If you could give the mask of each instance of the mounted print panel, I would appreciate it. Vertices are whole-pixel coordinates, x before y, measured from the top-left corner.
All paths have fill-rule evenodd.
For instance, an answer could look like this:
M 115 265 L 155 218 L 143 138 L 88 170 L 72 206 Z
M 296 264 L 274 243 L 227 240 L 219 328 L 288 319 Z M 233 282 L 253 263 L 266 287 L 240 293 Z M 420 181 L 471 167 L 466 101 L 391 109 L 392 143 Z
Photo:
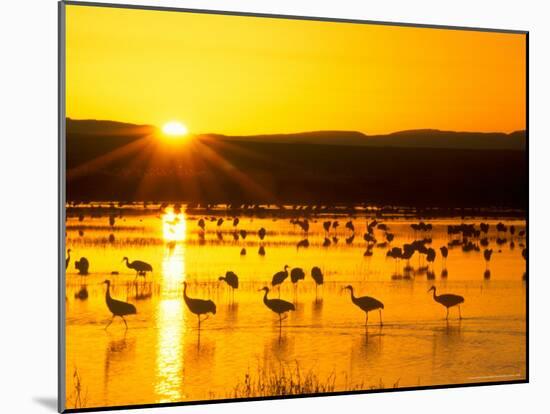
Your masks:
M 61 410 L 69 411 L 334 394 L 527 381 L 527 237 L 528 181 L 526 84 L 527 33 L 522 32 L 228 13 L 66 2 L 61 4 L 62 236 L 60 251 L 65 267 L 61 274 Z

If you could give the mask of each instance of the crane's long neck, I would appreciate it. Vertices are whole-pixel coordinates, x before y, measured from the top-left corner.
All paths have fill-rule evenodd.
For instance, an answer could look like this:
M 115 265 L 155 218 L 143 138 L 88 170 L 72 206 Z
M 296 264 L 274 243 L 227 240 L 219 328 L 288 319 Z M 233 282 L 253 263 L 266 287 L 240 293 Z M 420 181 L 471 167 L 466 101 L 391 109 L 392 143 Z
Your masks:
M 268 294 L 268 290 L 266 289 L 265 291 L 263 300 L 264 304 L 267 304 L 268 300 L 267 296 Z
M 356 301 L 356 296 L 355 298 L 353 288 L 351 288 L 349 289 L 352 302 L 355 303 Z
M 107 302 L 111 301 L 110 288 L 110 284 L 107 284 L 106 295 L 106 300 Z
M 434 301 L 435 299 L 436 301 L 438 296 L 436 294 L 436 289 L 434 289 L 436 288 L 432 289 L 433 297 Z
M 128 258 L 124 258 L 124 260 L 126 264 L 126 265 L 129 269 L 130 265 L 129 267 L 129 262 Z

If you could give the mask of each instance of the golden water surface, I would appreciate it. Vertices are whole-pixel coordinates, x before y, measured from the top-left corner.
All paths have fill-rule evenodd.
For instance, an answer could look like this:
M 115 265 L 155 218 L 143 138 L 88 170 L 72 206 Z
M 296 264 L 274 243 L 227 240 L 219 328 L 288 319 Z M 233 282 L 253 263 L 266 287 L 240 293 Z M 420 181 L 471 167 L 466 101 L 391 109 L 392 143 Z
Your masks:
M 188 401 L 237 397 L 248 374 L 252 379 L 285 370 L 315 377 L 319 383 L 331 384 L 334 391 L 516 380 L 526 378 L 526 286 L 522 278 L 526 267 L 518 231 L 525 228 L 524 220 L 450 219 L 429 220 L 434 230 L 420 236 L 409 225 L 418 221 L 400 217 L 382 220 L 395 236 L 390 248 L 427 235 L 438 255 L 433 265 L 436 280 L 428 280 L 424 272 L 408 280 L 391 278 L 394 273 L 402 274 L 405 262 L 386 257 L 387 247 L 374 247 L 372 257 L 364 257 L 367 217 L 354 217 L 355 235 L 343 225 L 351 218 L 336 215 L 312 217 L 308 234 L 287 218 L 241 216 L 236 227 L 232 218 L 218 212 L 214 219 L 225 218 L 220 226 L 208 215 L 175 214 L 173 209 L 150 206 L 119 214 L 112 226 L 107 215 L 70 216 L 67 220 L 66 242 L 72 253 L 66 276 L 66 387 L 68 408 Z M 486 267 L 482 252 L 464 252 L 460 246 L 450 249 L 446 264 L 448 278 L 441 278 L 443 263 L 438 249 L 452 240 L 447 233 L 447 224 L 490 222 L 490 246 L 494 251 L 490 263 L 491 279 L 483 278 Z M 289 278 L 282 286 L 280 296 L 297 306 L 279 330 L 279 318 L 264 305 L 262 289 L 283 266 L 302 267 L 307 275 L 295 290 Z M 118 317 L 107 330 L 103 329 L 112 317 L 105 303 L 106 279 L 111 280 L 111 296 L 136 305 L 137 315 L 127 316 L 128 330 Z M 351 302 L 349 291 L 341 289 L 351 283 L 357 296 L 371 295 L 384 303 L 383 326 L 378 325 L 378 312 L 369 313 L 369 327 L 365 329 L 365 314 Z M 218 311 L 198 327 L 197 317 L 185 307 L 182 281 L 188 281 L 188 296 L 215 301 Z M 451 308 L 449 321 L 445 321 L 445 309 L 426 292 L 434 284 L 439 292 L 463 295 L 462 320 L 458 320 L 458 308 Z M 134 282 L 135 272 L 121 261 L 125 257 L 150 263 L 154 272 Z M 506 243 L 497 245 L 497 221 L 517 227 L 512 246 L 509 232 Z M 239 289 L 234 292 L 217 278 L 230 269 L 241 279 Z M 73 264 L 82 256 L 90 261 L 90 275 L 80 277 Z M 313 266 L 321 267 L 326 282 L 317 289 L 310 273 Z M 322 222 L 337 219 L 340 225 L 326 234 Z M 414 267 L 425 266 L 427 262 L 416 253 L 409 263 Z M 263 242 L 256 233 L 262 226 L 268 231 Z M 247 230 L 247 236 L 235 240 L 234 231 Z M 306 236 L 310 245 L 304 249 L 296 246 Z M 206 217 L 204 237 L 197 221 Z M 265 257 L 258 254 L 260 244 L 265 247 Z M 384 233 L 376 229 L 375 235 L 380 242 Z M 279 297 L 276 288 L 268 296 Z M 322 246 L 327 235 L 331 245 Z

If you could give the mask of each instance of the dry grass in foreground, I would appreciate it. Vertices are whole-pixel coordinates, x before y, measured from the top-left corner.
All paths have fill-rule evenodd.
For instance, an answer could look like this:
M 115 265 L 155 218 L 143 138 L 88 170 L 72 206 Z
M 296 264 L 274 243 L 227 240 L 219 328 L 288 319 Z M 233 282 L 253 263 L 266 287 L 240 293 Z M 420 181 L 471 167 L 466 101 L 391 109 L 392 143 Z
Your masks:
M 381 380 L 375 385 L 365 385 L 364 383 L 354 384 L 347 384 L 340 389 L 336 387 L 336 374 L 333 372 L 325 378 L 320 378 L 316 373 L 311 370 L 304 373 L 300 368 L 299 363 L 297 362 L 291 366 L 281 363 L 276 367 L 258 367 L 257 372 L 252 375 L 249 370 L 245 375 L 243 379 L 235 385 L 229 398 L 247 398 L 277 396 L 310 394 L 327 393 L 338 391 L 352 391 L 382 389 L 387 388 Z M 399 379 L 390 387 L 393 388 L 399 388 Z

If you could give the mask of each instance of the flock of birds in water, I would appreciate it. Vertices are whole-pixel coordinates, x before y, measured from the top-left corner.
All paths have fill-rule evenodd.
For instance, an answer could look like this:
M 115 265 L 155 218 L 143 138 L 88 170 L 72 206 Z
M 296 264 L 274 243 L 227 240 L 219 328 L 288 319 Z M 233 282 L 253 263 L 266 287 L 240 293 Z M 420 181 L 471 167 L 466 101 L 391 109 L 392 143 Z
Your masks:
M 387 248 L 386 256 L 395 260 L 395 272 L 391 279 L 408 279 L 414 274 L 425 273 L 428 279 L 434 279 L 433 263 L 437 255 L 436 250 L 429 246 L 432 238 L 427 236 L 432 230 L 432 225 L 422 221 L 410 225 L 415 235 L 415 240 L 400 247 L 391 245 L 395 237 L 387 224 L 373 220 L 368 222 L 363 238 L 367 245 L 364 256 L 372 256 L 373 247 Z M 484 247 L 483 254 L 486 266 L 483 278 L 490 279 L 489 263 L 494 250 L 489 248 L 489 224 L 481 222 L 478 229 L 474 224 L 447 225 L 447 230 L 450 240 L 446 246 L 441 246 L 439 250 L 443 261 L 442 279 L 447 277 L 446 261 L 450 249 L 460 246 L 464 252 L 479 251 Z M 288 277 L 296 289 L 299 281 L 305 279 L 306 273 L 302 268 L 285 265 L 283 270 L 274 274 L 271 281 L 271 289 L 278 288 L 279 298 L 268 298 L 270 288 L 266 286 L 259 290 L 263 292 L 263 302 L 266 307 L 278 315 L 280 329 L 284 319 L 288 316 L 288 312 L 295 310 L 295 305 L 280 298 L 280 286 Z M 197 316 L 199 332 L 202 323 L 211 315 L 216 315 L 216 305 L 213 301 L 189 297 L 187 293 L 187 282 L 183 282 L 183 297 L 188 310 Z M 105 280 L 106 288 L 105 300 L 112 317 L 105 329 L 111 325 L 115 317 L 121 317 L 127 330 L 126 316 L 138 313 L 136 307 L 131 304 L 111 297 L 110 288 L 111 284 L 110 280 Z M 382 311 L 385 305 L 376 298 L 368 296 L 355 297 L 353 286 L 349 285 L 342 288 L 350 292 L 351 302 L 365 313 L 365 327 L 368 323 L 369 312 L 378 310 L 380 326 L 382 323 Z M 524 230 L 517 231 L 514 225 L 507 226 L 501 222 L 496 225 L 497 235 L 496 242 L 498 246 L 507 243 L 507 233 L 511 236 L 510 247 L 514 248 L 514 238 L 516 234 L 522 248 L 522 257 L 527 260 L 527 251 L 523 242 L 526 235 Z M 460 320 L 462 318 L 460 306 L 465 301 L 463 296 L 452 294 L 437 295 L 435 285 L 427 291 L 432 292 L 433 300 L 446 308 L 446 320 L 449 316 L 449 309 L 457 306 Z M 131 261 L 125 256 L 123 261 L 129 269 L 135 271 L 136 280 L 139 276 L 146 278 L 147 273 L 153 271 L 153 267 L 148 263 L 140 260 Z M 331 231 L 335 231 L 339 225 L 338 221 L 327 220 L 322 223 L 325 234 L 324 247 L 337 242 L 336 237 L 329 238 Z M 225 283 L 231 288 L 233 298 L 235 290 L 239 288 L 239 278 L 235 272 L 227 271 L 225 275 L 218 278 Z M 324 275 L 319 267 L 314 266 L 310 273 L 315 283 L 317 297 L 317 287 L 324 284 Z M 73 263 L 81 276 L 89 273 L 89 261 L 83 257 Z M 310 227 L 310 221 L 306 219 L 291 219 L 291 223 L 298 226 L 307 234 Z M 346 240 L 348 244 L 352 242 L 356 232 L 355 224 L 351 220 L 345 223 L 345 228 L 352 233 Z M 203 239 L 206 228 L 206 220 L 202 218 L 197 221 L 200 228 L 199 238 Z M 410 260 L 417 251 L 419 259 L 418 269 L 414 269 L 410 264 Z M 261 241 L 265 238 L 267 231 L 262 226 L 257 233 Z M 398 270 L 400 260 L 407 261 L 401 275 Z M 307 238 L 298 243 L 298 247 L 308 247 Z M 69 266 L 71 249 L 68 249 L 65 268 Z M 243 229 L 237 233 L 244 239 L 248 233 Z M 219 228 L 223 223 L 223 218 L 210 220 L 216 221 Z M 376 239 L 375 230 L 382 233 L 382 240 Z M 239 218 L 233 218 L 233 227 L 239 225 Z M 77 295 L 87 295 L 87 291 L 81 289 Z M 258 254 L 266 253 L 262 244 Z M 424 256 L 428 264 L 421 265 Z M 110 224 L 114 225 L 114 219 L 110 217 Z M 119 273 L 112 271 L 112 276 Z M 526 280 L 526 272 L 522 277 Z

